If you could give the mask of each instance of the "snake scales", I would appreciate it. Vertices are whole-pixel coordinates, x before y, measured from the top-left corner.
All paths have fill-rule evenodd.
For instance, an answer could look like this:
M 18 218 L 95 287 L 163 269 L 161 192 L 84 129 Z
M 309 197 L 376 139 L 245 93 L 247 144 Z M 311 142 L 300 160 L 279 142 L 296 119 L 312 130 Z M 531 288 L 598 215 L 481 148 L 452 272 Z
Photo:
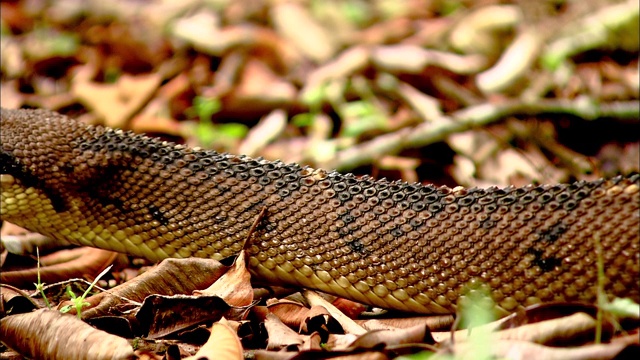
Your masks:
M 499 311 L 510 312 L 532 303 L 555 301 L 595 301 L 597 277 L 595 238 L 601 242 L 606 277 L 605 290 L 609 296 L 629 297 L 638 302 L 640 175 L 588 182 L 515 188 L 461 189 L 362 178 L 295 165 L 194 149 L 119 130 L 86 125 L 56 113 L 40 110 L 1 110 L 1 219 L 52 237 L 158 260 L 169 257 L 204 257 L 218 259 L 239 253 L 261 210 L 267 210 L 246 245 L 251 272 L 263 280 L 312 288 L 377 306 L 423 313 L 453 313 L 466 290 L 483 288 L 491 294 Z

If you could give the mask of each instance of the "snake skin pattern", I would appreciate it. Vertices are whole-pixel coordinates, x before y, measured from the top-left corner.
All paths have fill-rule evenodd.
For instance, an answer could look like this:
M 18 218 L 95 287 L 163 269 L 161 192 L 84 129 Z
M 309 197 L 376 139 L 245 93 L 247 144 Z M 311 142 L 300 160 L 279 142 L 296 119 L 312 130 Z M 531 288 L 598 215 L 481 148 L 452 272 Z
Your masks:
M 439 187 L 358 177 L 289 164 L 190 148 L 131 133 L 85 124 L 55 113 L 41 110 L 1 110 L 1 218 L 31 230 L 78 244 L 109 249 L 157 260 L 169 257 L 201 257 L 219 259 L 239 253 L 245 243 L 251 272 L 261 280 L 316 289 L 380 307 L 425 313 L 453 313 L 467 292 L 482 289 L 492 295 L 497 310 L 507 313 L 530 304 L 553 301 L 596 301 L 597 265 L 596 241 L 601 242 L 606 278 L 605 289 L 608 295 L 639 300 L 639 233 L 640 179 L 639 175 L 572 184 L 480 189 Z M 264 215 L 249 238 L 249 230 L 264 208 Z

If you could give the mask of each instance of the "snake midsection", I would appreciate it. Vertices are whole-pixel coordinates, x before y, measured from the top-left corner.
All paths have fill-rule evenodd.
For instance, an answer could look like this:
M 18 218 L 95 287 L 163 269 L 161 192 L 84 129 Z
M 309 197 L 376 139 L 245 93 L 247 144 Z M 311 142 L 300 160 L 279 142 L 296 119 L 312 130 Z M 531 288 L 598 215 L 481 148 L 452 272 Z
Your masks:
M 424 313 L 453 313 L 469 291 L 481 290 L 491 295 L 499 312 L 507 313 L 534 303 L 557 301 L 596 301 L 597 261 L 601 255 L 606 276 L 604 288 L 609 297 L 629 297 L 638 302 L 640 196 L 638 175 L 569 184 L 498 188 L 452 188 L 378 180 L 282 163 L 190 148 L 127 132 L 88 125 L 46 110 L 1 110 L 1 219 L 40 233 L 77 244 L 102 248 L 158 260 L 170 257 L 225 258 L 246 249 L 250 271 L 261 280 L 316 289 L 379 307 Z M 251 235 L 248 231 L 257 220 L 257 226 Z M 603 252 L 596 251 L 598 241 Z

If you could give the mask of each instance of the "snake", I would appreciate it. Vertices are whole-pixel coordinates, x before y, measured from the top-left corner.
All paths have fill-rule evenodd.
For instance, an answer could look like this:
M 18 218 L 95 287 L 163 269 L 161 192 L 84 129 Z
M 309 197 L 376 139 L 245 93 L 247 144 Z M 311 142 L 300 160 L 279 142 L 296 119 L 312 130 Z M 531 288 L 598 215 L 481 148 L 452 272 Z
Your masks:
M 497 311 L 507 314 L 534 304 L 556 302 L 597 302 L 598 295 L 640 301 L 639 280 L 640 175 L 636 174 L 562 184 L 542 184 L 519 187 L 451 187 L 370 178 L 287 163 L 188 147 L 140 134 L 82 122 L 44 109 L 1 110 L 0 197 L 0 218 L 43 235 L 81 245 L 102 248 L 158 261 L 167 258 L 201 257 L 219 260 L 245 252 L 250 273 L 261 281 L 318 290 L 377 307 L 424 314 L 453 314 L 475 293 L 489 294 Z M 598 278 L 599 262 L 605 275 Z

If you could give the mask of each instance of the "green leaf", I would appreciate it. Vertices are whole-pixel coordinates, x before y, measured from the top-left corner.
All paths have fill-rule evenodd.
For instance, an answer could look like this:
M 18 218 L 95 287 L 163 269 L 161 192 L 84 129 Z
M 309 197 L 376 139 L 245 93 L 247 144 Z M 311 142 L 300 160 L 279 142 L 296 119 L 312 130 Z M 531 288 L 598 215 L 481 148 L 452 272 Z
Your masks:
M 68 294 L 71 298 L 72 299 L 76 299 L 77 297 L 75 293 L 74 293 L 69 285 L 67 285 L 66 290 L 67 296 Z
M 638 318 L 640 313 L 640 305 L 636 303 L 632 300 L 628 298 L 616 298 L 611 302 L 605 303 L 603 306 L 604 310 L 609 312 L 619 317 L 624 318 Z
M 365 132 L 377 129 L 384 129 L 388 125 L 386 116 L 372 103 L 368 101 L 354 101 L 348 103 L 342 104 L 339 109 L 339 112 L 344 121 L 343 134 L 347 137 L 356 137 Z
M 245 137 L 248 131 L 248 127 L 246 125 L 238 123 L 230 123 L 226 124 L 219 124 L 218 129 L 219 136 L 234 139 L 241 139 Z
M 301 113 L 303 114 L 298 114 L 292 117 L 292 124 L 297 127 L 301 128 L 311 126 L 313 123 L 315 119 L 315 115 L 311 113 Z
M 196 96 L 193 100 L 193 106 L 195 109 L 197 114 L 201 121 L 205 121 L 210 120 L 213 115 L 221 110 L 222 105 L 219 99 L 213 98 L 209 98 L 201 96 Z

